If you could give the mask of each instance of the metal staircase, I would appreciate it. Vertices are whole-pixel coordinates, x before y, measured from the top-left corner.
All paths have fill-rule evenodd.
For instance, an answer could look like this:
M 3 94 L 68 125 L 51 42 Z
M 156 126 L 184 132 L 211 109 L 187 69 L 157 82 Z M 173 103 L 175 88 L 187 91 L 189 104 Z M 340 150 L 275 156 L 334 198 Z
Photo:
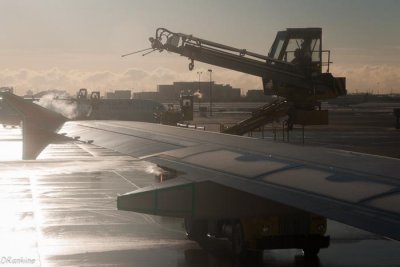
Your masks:
M 276 100 L 273 102 L 265 105 L 253 112 L 251 117 L 247 119 L 242 121 L 237 124 L 222 131 L 224 133 L 238 135 L 242 135 L 252 131 L 276 120 L 287 115 L 290 108 L 291 104 L 285 100 Z

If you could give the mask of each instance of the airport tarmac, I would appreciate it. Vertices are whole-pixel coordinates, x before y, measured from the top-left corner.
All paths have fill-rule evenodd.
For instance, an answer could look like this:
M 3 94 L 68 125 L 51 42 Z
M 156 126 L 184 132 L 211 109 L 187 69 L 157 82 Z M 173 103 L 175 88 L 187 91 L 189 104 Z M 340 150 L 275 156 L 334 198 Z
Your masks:
M 349 150 L 364 153 L 369 153 L 392 157 L 400 158 L 400 130 L 395 129 L 395 118 L 393 114 L 393 108 L 400 108 L 400 103 L 366 103 L 357 105 L 344 107 L 329 106 L 329 125 L 304 126 L 304 141 L 305 145 L 322 146 L 338 149 Z M 303 128 L 299 125 L 295 125 L 293 131 L 282 133 L 283 119 L 279 122 L 275 122 L 264 127 L 264 134 L 258 130 L 251 133 L 251 136 L 258 138 L 263 138 L 270 140 L 275 138 L 277 142 L 287 142 L 295 144 L 303 144 Z M 195 118 L 194 123 L 199 126 L 205 126 L 205 129 L 211 131 L 220 131 L 220 124 L 231 126 L 237 122 L 246 119 L 252 115 L 248 112 L 214 112 L 212 117 L 195 114 Z M 255 106 L 260 105 L 260 103 L 254 103 Z
M 210 240 L 202 246 L 186 239 L 181 219 L 166 218 L 116 210 L 116 196 L 156 182 L 155 175 L 157 167 L 111 151 L 86 144 L 74 144 L 50 145 L 40 156 L 38 161 L 19 161 L 21 153 L 20 129 L 5 129 L 0 127 L 0 204 L 2 212 L 0 223 L 0 264 L 6 266 L 175 266 L 297 266 L 400 266 L 400 242 L 393 241 L 332 221 L 328 221 L 328 233 L 331 237 L 331 247 L 321 250 L 318 260 L 306 261 L 302 255 L 302 251 L 298 249 L 265 251 L 261 262 L 241 262 L 231 258 L 228 241 Z

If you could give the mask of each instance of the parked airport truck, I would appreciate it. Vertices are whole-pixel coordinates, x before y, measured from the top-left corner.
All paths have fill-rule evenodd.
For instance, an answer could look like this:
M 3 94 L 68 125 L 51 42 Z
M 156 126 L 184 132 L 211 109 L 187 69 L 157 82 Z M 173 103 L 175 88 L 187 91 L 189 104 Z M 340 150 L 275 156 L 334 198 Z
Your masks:
M 237 256 L 242 257 L 246 256 L 249 252 L 260 252 L 265 249 L 283 249 L 294 248 L 303 249 L 305 257 L 313 257 L 317 255 L 320 249 L 328 247 L 330 239 L 329 236 L 325 236 L 327 225 L 327 221 L 325 217 L 305 212 L 283 216 L 272 216 L 264 217 L 210 220 L 198 220 L 191 218 L 185 218 L 184 223 L 188 239 L 202 243 L 207 238 L 226 238 L 232 243 L 232 252 Z

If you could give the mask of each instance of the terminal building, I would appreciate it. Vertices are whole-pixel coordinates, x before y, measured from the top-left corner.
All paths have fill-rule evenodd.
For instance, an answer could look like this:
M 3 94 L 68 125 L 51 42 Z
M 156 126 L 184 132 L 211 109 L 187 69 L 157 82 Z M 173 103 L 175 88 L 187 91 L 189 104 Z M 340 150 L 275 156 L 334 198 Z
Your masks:
M 116 90 L 113 92 L 107 92 L 106 95 L 106 99 L 131 99 L 131 91 L 129 90 Z
M 197 96 L 203 101 L 210 101 L 210 85 L 212 92 L 212 102 L 231 102 L 240 101 L 241 97 L 241 90 L 238 88 L 233 88 L 232 86 L 228 85 L 217 84 L 213 82 L 175 82 L 170 85 L 158 85 L 157 91 L 160 102 L 173 102 L 177 100 L 182 94 L 187 95 L 193 95 Z
M 270 101 L 272 95 L 265 95 L 264 90 L 258 89 L 251 89 L 247 91 L 245 100 L 251 102 L 263 102 Z
M 155 91 L 151 91 L 147 92 L 134 92 L 133 94 L 133 98 L 136 99 L 140 99 L 151 100 L 159 102 L 161 102 L 159 97 L 159 93 Z
M 174 82 L 173 84 L 157 85 L 157 91 L 141 92 L 134 92 L 132 96 L 135 99 L 146 99 L 164 103 L 170 103 L 177 102 L 181 95 L 194 95 L 201 102 L 210 102 L 210 82 Z M 241 90 L 238 88 L 234 88 L 230 85 L 215 84 L 217 83 L 211 81 L 212 98 L 212 102 L 236 102 L 240 101 L 249 102 L 266 102 L 272 100 L 272 95 L 266 95 L 263 89 L 251 89 L 247 91 L 246 95 L 241 96 Z

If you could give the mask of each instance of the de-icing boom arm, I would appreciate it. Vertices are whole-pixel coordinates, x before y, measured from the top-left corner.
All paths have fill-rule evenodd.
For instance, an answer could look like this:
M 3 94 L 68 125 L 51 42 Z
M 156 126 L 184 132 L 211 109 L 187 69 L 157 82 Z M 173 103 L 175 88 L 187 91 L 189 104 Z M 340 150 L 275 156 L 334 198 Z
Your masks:
M 182 33 L 175 33 L 163 28 L 157 28 L 155 37 L 149 37 L 153 51 L 167 51 L 176 53 L 190 59 L 189 70 L 193 69 L 195 60 L 209 64 L 261 77 L 263 81 L 264 90 L 272 90 L 276 95 L 284 97 L 296 107 L 306 109 L 313 109 L 316 101 L 333 98 L 346 94 L 345 77 L 335 77 L 329 72 L 322 73 L 322 53 L 327 51 L 321 49 L 321 28 L 293 28 L 286 31 L 278 32 L 277 38 L 272 46 L 270 56 L 265 56 L 260 54 L 210 41 Z M 297 51 L 290 51 L 289 43 L 298 43 Z M 311 51 L 305 50 L 313 44 Z M 288 58 L 294 55 L 295 59 Z
M 174 33 L 164 28 L 157 28 L 155 38 L 149 37 L 153 49 L 161 51 L 165 50 L 176 53 L 189 58 L 191 61 L 189 64 L 189 69 L 192 70 L 194 66 L 194 60 L 245 73 L 276 81 L 280 81 L 302 87 L 309 87 L 309 83 L 302 74 L 296 73 L 293 67 L 293 71 L 287 71 L 288 66 L 290 68 L 292 64 L 273 59 L 269 57 L 242 49 L 235 48 L 189 35 L 180 33 Z M 278 67 L 284 65 L 285 70 Z

